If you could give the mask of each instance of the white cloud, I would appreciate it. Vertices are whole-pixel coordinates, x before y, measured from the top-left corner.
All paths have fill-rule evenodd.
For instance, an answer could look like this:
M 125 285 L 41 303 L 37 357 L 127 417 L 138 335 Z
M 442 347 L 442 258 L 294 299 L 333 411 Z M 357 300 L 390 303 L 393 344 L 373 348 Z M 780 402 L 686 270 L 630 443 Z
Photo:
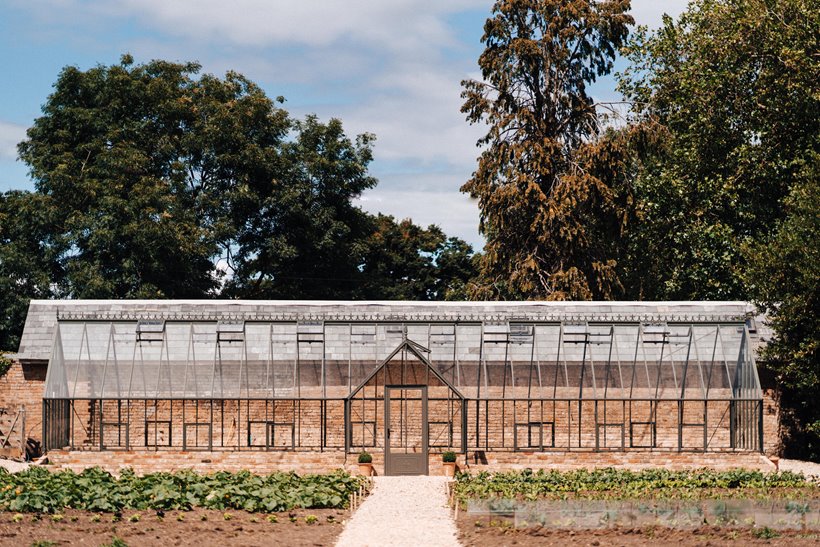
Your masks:
M 185 2 L 162 0 L 116 0 L 108 2 L 96 2 L 95 10 L 113 17 L 136 17 L 149 24 L 170 33 L 199 41 L 223 41 L 246 46 L 263 46 L 282 43 L 315 46 L 326 46 L 340 40 L 371 44 L 377 43 L 381 47 L 396 50 L 421 47 L 448 42 L 452 38 L 441 16 L 462 10 L 471 6 L 484 7 L 487 3 L 476 0 L 451 0 L 444 2 L 433 0 L 350 0 L 342 2 L 337 0 L 318 0 L 299 2 L 291 0 L 194 0 Z
M 17 158 L 17 144 L 25 138 L 26 128 L 21 125 L 0 121 L 0 160 L 13 160 Z
M 637 25 L 645 25 L 651 28 L 660 26 L 663 14 L 668 14 L 674 18 L 685 10 L 690 0 L 632 0 L 631 4 L 632 8 L 632 13 Z
M 398 220 L 410 218 L 417 224 L 425 227 L 431 224 L 436 224 L 449 236 L 458 236 L 471 244 L 476 251 L 480 251 L 485 243 L 477 231 L 479 214 L 476 202 L 458 191 L 435 192 L 423 190 L 393 190 L 377 187 L 364 195 L 358 202 L 363 209 L 372 213 L 380 212 L 394 216 Z

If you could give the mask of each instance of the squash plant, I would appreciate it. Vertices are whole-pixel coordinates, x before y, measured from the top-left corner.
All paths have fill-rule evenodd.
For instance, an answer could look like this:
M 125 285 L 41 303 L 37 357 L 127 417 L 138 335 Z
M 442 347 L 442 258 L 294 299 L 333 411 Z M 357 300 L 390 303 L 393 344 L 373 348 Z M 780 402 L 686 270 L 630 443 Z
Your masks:
M 346 506 L 352 493 L 364 485 L 365 480 L 342 471 L 321 475 L 298 475 L 294 473 L 276 473 L 269 475 L 256 475 L 246 471 L 236 473 L 220 472 L 204 475 L 189 471 L 170 473 L 154 473 L 138 477 L 132 470 L 125 469 L 118 478 L 99 468 L 87 469 L 78 474 L 71 471 L 50 472 L 41 467 L 33 467 L 21 473 L 11 474 L 0 468 L 0 510 L 55 513 L 67 508 L 101 512 L 116 512 L 124 509 L 145 510 L 187 510 L 198 507 L 220 510 L 232 509 L 236 510 L 274 512 L 300 508 L 341 508 Z

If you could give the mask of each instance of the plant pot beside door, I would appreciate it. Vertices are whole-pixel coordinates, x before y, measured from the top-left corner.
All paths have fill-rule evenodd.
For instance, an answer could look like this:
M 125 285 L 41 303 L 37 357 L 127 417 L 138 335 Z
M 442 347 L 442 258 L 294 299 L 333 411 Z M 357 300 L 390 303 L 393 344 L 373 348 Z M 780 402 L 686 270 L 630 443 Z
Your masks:
M 442 460 L 446 477 L 454 477 L 456 468 L 456 454 L 451 451 L 447 451 L 442 454 Z
M 360 474 L 369 477 L 373 475 L 372 455 L 365 451 L 361 451 L 358 456 L 358 465 Z

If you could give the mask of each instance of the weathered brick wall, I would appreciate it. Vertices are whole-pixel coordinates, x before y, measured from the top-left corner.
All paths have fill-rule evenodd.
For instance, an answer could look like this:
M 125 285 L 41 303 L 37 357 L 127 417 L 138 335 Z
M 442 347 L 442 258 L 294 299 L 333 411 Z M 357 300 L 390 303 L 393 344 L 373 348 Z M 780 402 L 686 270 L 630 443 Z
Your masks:
M 0 408 L 5 409 L 5 419 L 2 420 L 3 426 L 9 427 L 10 423 L 21 408 L 25 409 L 25 436 L 40 440 L 42 433 L 42 399 L 47 368 L 45 365 L 35 364 L 22 364 L 15 360 L 6 374 L 0 380 Z M 9 440 L 15 448 L 19 448 L 21 437 L 18 432 L 21 425 L 19 420 Z M 4 434 L 8 432 L 0 426 Z
M 53 451 L 48 455 L 55 469 L 70 469 L 78 471 L 88 467 L 99 466 L 113 473 L 128 467 L 132 468 L 139 474 L 161 471 L 191 469 L 204 473 L 220 470 L 234 471 L 245 470 L 263 474 L 279 471 L 294 471 L 300 473 L 325 473 L 341 468 L 357 473 L 356 455 L 346 455 L 341 451 L 311 452 L 260 452 L 252 451 L 194 452 L 167 450 L 163 451 L 118 451 L 98 452 L 76 451 Z M 571 453 L 563 452 L 516 452 L 480 453 L 470 452 L 466 455 L 458 454 L 458 468 L 472 472 L 513 470 L 523 468 L 566 470 L 614 467 L 636 470 L 655 468 L 674 470 L 696 469 L 705 467 L 720 470 L 740 468 L 774 471 L 774 466 L 760 454 L 714 453 L 689 453 L 609 452 L 601 453 L 576 451 Z M 429 455 L 429 471 L 431 475 L 444 475 L 443 466 L 439 455 Z M 373 468 L 377 475 L 384 474 L 383 454 L 373 453 Z

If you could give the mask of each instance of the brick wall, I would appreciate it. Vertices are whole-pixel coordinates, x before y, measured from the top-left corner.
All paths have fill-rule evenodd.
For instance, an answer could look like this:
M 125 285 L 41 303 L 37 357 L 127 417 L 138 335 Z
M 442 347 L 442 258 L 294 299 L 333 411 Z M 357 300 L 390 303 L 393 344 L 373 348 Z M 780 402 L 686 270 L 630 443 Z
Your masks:
M 5 434 L 12 421 L 21 408 L 25 408 L 25 424 L 26 436 L 40 440 L 42 433 L 42 398 L 47 368 L 45 364 L 22 364 L 15 360 L 8 371 L 0 380 L 0 409 L 5 409 L 5 415 L 0 418 L 0 429 Z M 21 423 L 19 420 L 10 438 L 13 447 L 19 449 L 21 437 L 18 433 Z
M 76 451 L 53 451 L 48 454 L 54 469 L 70 469 L 76 471 L 89 467 L 99 466 L 114 474 L 127 467 L 133 468 L 138 474 L 189 469 L 204 473 L 220 470 L 231 471 L 247 470 L 262 474 L 278 471 L 294 471 L 298 473 L 324 473 L 342 468 L 354 473 L 359 472 L 355 454 L 345 455 L 343 451 L 314 452 L 198 452 L 169 450 L 165 451 L 118 451 L 98 452 Z M 517 452 L 480 453 L 470 452 L 466 455 L 458 454 L 458 468 L 472 472 L 513 470 L 523 468 L 566 470 L 616 467 L 637 470 L 652 468 L 675 470 L 697 469 L 705 467 L 722 470 L 739 468 L 774 471 L 774 466 L 762 455 L 745 453 L 685 453 L 613 452 L 605 453 L 583 452 Z M 429 474 L 442 476 L 444 472 L 440 456 L 431 454 L 429 460 Z M 383 454 L 373 453 L 373 465 L 376 475 L 384 474 Z

